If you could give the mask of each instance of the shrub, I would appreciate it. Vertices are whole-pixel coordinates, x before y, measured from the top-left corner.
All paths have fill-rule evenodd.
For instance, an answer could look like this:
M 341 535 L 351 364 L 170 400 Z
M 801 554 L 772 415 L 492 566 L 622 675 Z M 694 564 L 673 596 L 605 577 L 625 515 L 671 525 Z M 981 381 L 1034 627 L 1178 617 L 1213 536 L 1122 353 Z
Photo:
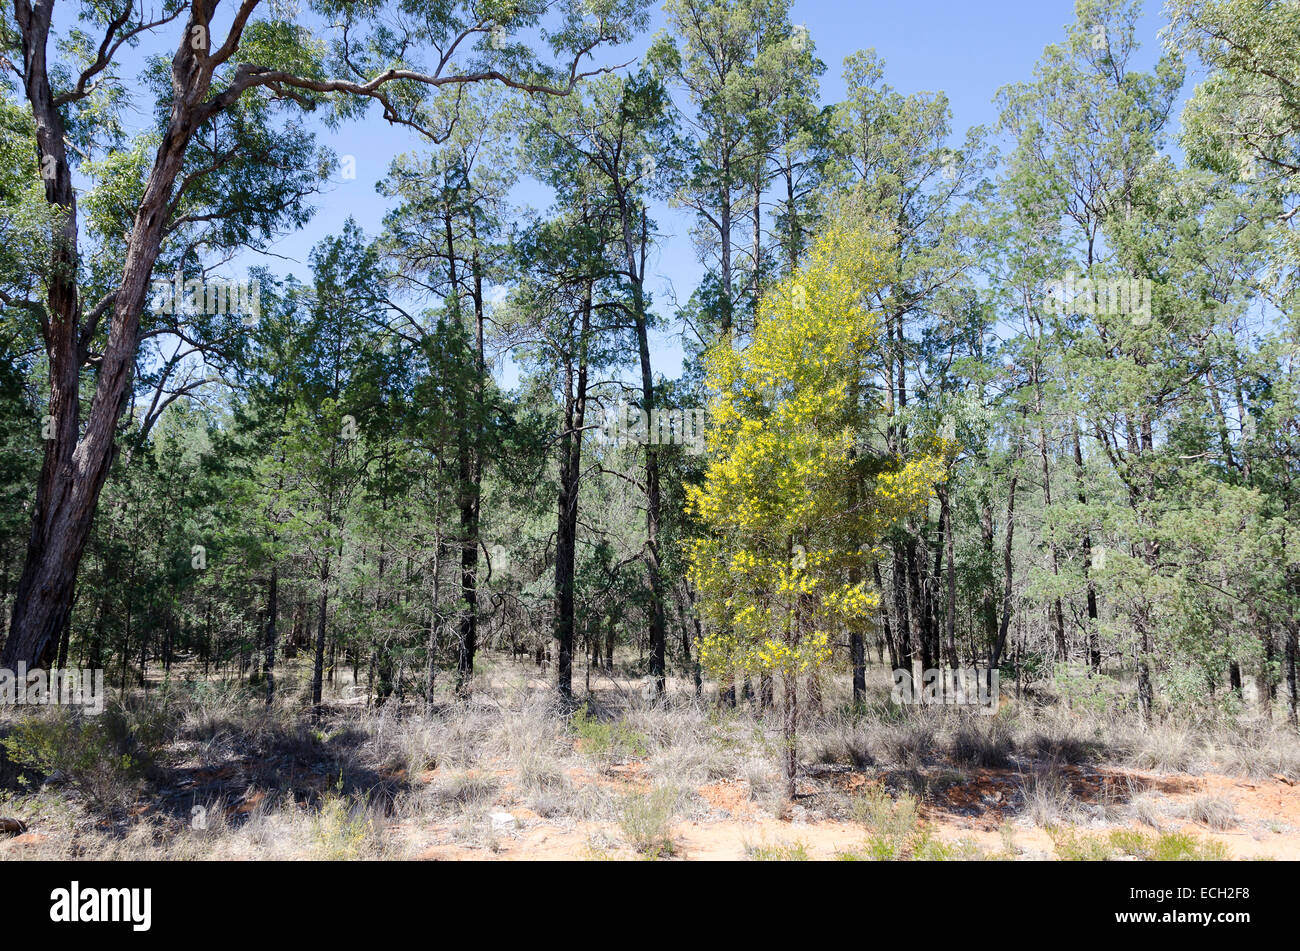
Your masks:
M 575 733 L 582 743 L 583 750 L 608 767 L 630 756 L 646 756 L 649 750 L 649 741 L 645 735 L 630 728 L 623 721 L 602 721 L 589 714 L 587 705 L 583 704 L 573 715 L 571 722 Z
M 1081 836 L 1072 828 L 1048 827 L 1059 858 L 1072 861 L 1094 861 L 1114 858 L 1119 853 L 1150 861 L 1222 861 L 1228 858 L 1227 848 L 1221 843 L 1210 840 L 1200 840 L 1188 833 L 1178 832 L 1160 833 L 1154 836 L 1133 830 L 1115 830 L 1108 836 Z
M 964 837 L 953 843 L 946 843 L 934 837 L 933 830 L 928 826 L 923 825 L 913 845 L 911 858 L 915 861 L 950 861 L 973 860 L 983 857 L 978 845 L 971 839 Z
M 657 787 L 646 795 L 633 794 L 623 800 L 620 811 L 620 826 L 631 847 L 641 854 L 654 858 L 668 857 L 676 853 L 676 844 L 671 835 L 671 824 L 676 812 L 677 792 L 665 787 Z
M 1111 834 L 1111 841 L 1118 848 L 1139 858 L 1155 861 L 1223 861 L 1229 857 L 1226 846 L 1219 842 L 1211 840 L 1202 840 L 1186 832 L 1165 832 L 1152 836 L 1137 832 L 1121 830 Z
M 1114 858 L 1116 848 L 1112 841 L 1103 837 L 1080 835 L 1074 828 L 1049 825 L 1046 830 L 1053 843 L 1054 848 L 1059 858 L 1065 861 L 1105 861 Z
M 915 832 L 919 824 L 918 804 L 915 797 L 905 793 L 895 800 L 879 786 L 870 786 L 854 800 L 852 810 L 853 818 L 867 827 L 870 832 L 893 840 L 904 840 Z
M 1092 671 L 1084 664 L 1056 664 L 1053 674 L 1051 687 L 1070 709 L 1098 716 L 1108 714 L 1124 712 L 1131 702 L 1126 686 L 1111 676 Z
M 314 849 L 317 858 L 331 861 L 355 859 L 360 856 L 367 842 L 374 833 L 374 826 L 369 812 L 363 803 L 350 801 L 337 795 L 331 795 L 322 799 L 318 812 L 312 818 L 311 826 Z
M 123 738 L 108 716 L 89 717 L 62 710 L 45 717 L 30 717 L 20 721 L 11 733 L 0 741 L 13 764 L 35 771 L 46 779 L 57 776 L 63 778 L 96 806 L 105 809 L 121 806 L 135 793 L 142 768 L 141 761 L 123 750 Z
M 866 826 L 869 832 L 861 858 L 882 861 L 911 859 L 932 861 L 949 859 L 966 855 L 969 850 L 964 846 L 949 846 L 934 838 L 932 829 L 920 819 L 917 799 L 906 792 L 894 800 L 881 788 L 872 786 L 853 802 L 853 817 Z
M 935 729 L 931 723 L 919 719 L 915 721 L 884 727 L 877 731 L 876 741 L 878 749 L 876 759 L 880 762 L 896 764 L 915 771 L 922 765 L 935 746 Z
M 435 787 L 432 793 L 436 800 L 446 803 L 453 803 L 470 807 L 484 804 L 492 801 L 496 794 L 499 784 L 495 777 L 470 770 L 450 773 Z
M 752 861 L 809 861 L 810 857 L 805 842 L 795 842 L 786 844 L 764 845 L 746 844 L 745 849 L 746 856 Z

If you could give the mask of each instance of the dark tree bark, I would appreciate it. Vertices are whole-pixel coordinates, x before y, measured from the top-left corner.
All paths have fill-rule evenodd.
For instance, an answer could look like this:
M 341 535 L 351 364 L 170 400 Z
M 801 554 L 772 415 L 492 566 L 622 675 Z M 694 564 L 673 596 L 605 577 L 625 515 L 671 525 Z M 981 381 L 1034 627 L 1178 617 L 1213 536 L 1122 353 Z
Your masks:
M 318 609 L 317 628 L 313 664 L 312 691 L 311 697 L 314 716 L 319 717 L 322 711 L 323 679 L 326 644 L 328 600 L 328 593 L 330 578 L 330 559 L 328 553 L 323 560 L 319 578 Z
M 1057 659 L 1061 661 L 1067 660 L 1068 654 L 1062 600 L 1058 597 L 1054 597 L 1049 608 L 1049 613 Z M 1040 424 L 1038 438 L 1043 489 L 1043 502 L 1045 511 L 1050 509 L 1052 504 L 1050 468 L 1045 424 Z M 1057 547 L 1055 541 L 1047 546 L 1047 566 L 1054 578 L 1059 575 L 1059 563 Z M 1040 386 L 1038 399 L 1039 405 L 1039 413 L 1043 413 L 1041 390 Z
M 656 694 L 661 696 L 666 690 L 666 624 L 664 602 L 666 595 L 662 579 L 659 542 L 661 514 L 661 497 L 658 449 L 652 436 L 659 430 L 654 424 L 655 391 L 648 338 L 648 316 L 646 312 L 644 283 L 649 242 L 647 213 L 645 207 L 631 208 L 627 194 L 621 192 L 618 196 L 625 257 L 632 291 L 632 315 L 637 339 L 640 368 L 642 407 L 650 423 L 651 434 L 646 443 L 646 474 L 645 485 L 647 498 L 645 562 L 652 592 L 650 643 L 650 671 Z
M 590 333 L 592 287 L 588 282 L 581 311 L 576 373 L 571 360 L 566 368 L 564 432 L 560 441 L 560 472 L 557 508 L 557 531 L 555 577 L 555 638 L 557 645 L 556 684 L 563 703 L 572 704 L 572 658 L 575 627 L 575 568 L 583 428 L 585 417 L 587 374 L 586 342 Z
M 948 665 L 954 669 L 960 667 L 955 638 L 956 608 L 955 533 L 950 503 L 950 485 L 945 483 L 940 493 L 941 511 L 941 522 L 944 527 L 944 544 L 946 560 L 946 573 L 947 585 L 945 609 L 945 643 Z
M 61 669 L 66 669 L 69 650 L 72 613 L 71 608 L 64 617 L 57 655 L 56 666 Z M 74 590 L 73 601 L 74 606 L 76 601 L 76 593 Z
M 274 670 L 277 645 L 278 597 L 278 565 L 273 564 L 268 585 L 264 650 L 264 667 L 266 682 L 266 706 L 271 706 L 274 700 L 275 688 L 275 677 Z
M 1101 662 L 1100 642 L 1098 630 L 1098 604 L 1095 584 L 1092 578 L 1092 540 L 1090 528 L 1085 528 L 1081 543 L 1084 573 L 1087 580 L 1086 589 L 1086 603 L 1088 630 L 1088 651 L 1090 668 L 1098 672 Z M 1076 496 L 1082 510 L 1087 511 L 1087 495 L 1084 489 L 1084 476 L 1085 472 L 1078 426 L 1072 422 L 1071 426 L 1077 488 Z
M 798 761 L 797 752 L 796 733 L 798 714 L 798 702 L 796 677 L 788 675 L 783 678 L 783 706 L 782 710 L 783 738 L 782 760 L 785 785 L 786 800 L 794 800 L 797 791 L 796 786 Z
M 1297 674 L 1298 654 L 1300 654 L 1300 632 L 1293 616 L 1289 621 L 1286 634 L 1285 659 L 1286 678 L 1288 686 L 1288 721 L 1292 727 L 1300 727 L 1300 719 L 1298 715 Z
M 891 608 L 885 604 L 880 610 L 884 641 L 890 656 L 891 669 L 897 670 L 900 666 L 901 656 L 893 634 L 894 626 L 891 622 Z M 877 589 L 884 593 L 885 587 L 881 571 L 878 563 L 873 563 L 873 575 Z
M 852 669 L 852 702 L 856 708 L 864 702 L 866 689 L 865 666 L 865 646 L 863 634 L 860 630 L 850 631 L 850 657 Z
M 1139 714 L 1144 721 L 1149 720 L 1153 711 L 1154 695 L 1150 666 L 1151 638 L 1145 610 L 1140 608 L 1134 621 L 1139 635 L 1139 653 L 1136 664 Z
M 893 548 L 892 579 L 891 588 L 892 593 L 893 623 L 897 643 L 900 666 L 905 665 L 914 675 L 916 666 L 920 662 L 919 647 L 911 633 L 913 627 L 910 617 L 910 610 L 905 549 L 901 541 L 894 541 Z
M 1009 482 L 1004 551 L 1004 582 L 1002 616 L 996 640 L 990 655 L 990 670 L 999 668 L 1004 651 L 1013 609 L 1013 558 L 1014 504 L 1019 474 L 1013 474 Z
M 1257 616 L 1253 619 L 1256 627 L 1261 630 L 1261 638 L 1263 650 L 1263 660 L 1257 676 L 1257 698 L 1261 712 L 1265 718 L 1271 721 L 1273 717 L 1273 704 L 1276 697 L 1276 685 L 1273 679 L 1274 665 L 1277 659 L 1276 641 L 1271 617 L 1265 616 L 1261 622 Z

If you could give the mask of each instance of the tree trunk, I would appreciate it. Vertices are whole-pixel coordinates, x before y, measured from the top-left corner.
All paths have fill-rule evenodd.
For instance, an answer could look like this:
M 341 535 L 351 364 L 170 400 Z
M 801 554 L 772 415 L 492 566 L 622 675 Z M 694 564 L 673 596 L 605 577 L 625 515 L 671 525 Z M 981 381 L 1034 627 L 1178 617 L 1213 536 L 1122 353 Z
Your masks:
M 456 695 L 462 698 L 468 696 L 472 681 L 477 642 L 477 566 L 478 546 L 476 516 L 477 504 L 473 484 L 474 467 L 470 412 L 464 387 L 458 387 L 455 402 L 457 441 L 457 486 L 460 534 L 461 604 L 458 632 Z M 452 209 L 447 207 L 445 219 L 449 284 L 453 312 L 460 330 L 460 291 L 453 232 Z
M 1101 658 L 1098 628 L 1098 604 L 1095 584 L 1092 578 L 1092 545 L 1091 528 L 1085 528 L 1081 543 L 1083 559 L 1083 567 L 1086 581 L 1086 603 L 1088 623 L 1088 643 L 1089 663 L 1092 671 L 1099 671 Z M 1084 489 L 1084 463 L 1077 424 L 1072 421 L 1071 426 L 1077 486 L 1076 496 L 1082 510 L 1087 511 L 1087 495 Z
M 1005 646 L 1012 613 L 1013 562 L 1014 503 L 1019 474 L 1012 475 L 1009 486 L 1006 516 L 1006 529 L 1004 551 L 1004 583 L 1002 617 L 998 631 L 997 639 L 990 656 L 990 669 L 997 669 L 1000 664 Z
M 895 626 L 891 624 L 891 608 L 889 604 L 884 604 L 880 610 L 881 620 L 883 631 L 883 638 L 889 652 L 891 669 L 896 670 L 900 668 L 900 656 L 893 632 Z M 883 598 L 884 583 L 879 563 L 873 563 L 873 576 L 877 589 L 881 591 Z
M 41 167 L 53 173 L 44 176 L 46 202 L 60 213 L 60 225 L 54 236 L 47 301 L 48 321 L 44 333 L 49 361 L 49 436 L 37 489 L 27 553 L 0 665 L 12 669 L 21 661 L 33 667 L 48 665 L 54 644 L 71 604 L 76 575 L 90 532 L 98 500 L 115 454 L 114 432 L 128 402 L 137 353 L 140 317 L 168 218 L 168 208 L 188 143 L 199 123 L 196 114 L 207 98 L 214 61 L 189 43 L 195 22 L 206 28 L 212 11 L 204 4 L 194 4 L 187 28 L 172 61 L 172 86 L 176 94 L 127 239 L 124 266 L 115 293 L 79 325 L 77 207 L 66 155 L 64 123 L 47 78 L 46 50 L 53 4 L 14 4 L 23 47 L 24 90 L 32 109 Z M 97 329 L 98 313 L 111 311 L 112 316 L 84 429 L 80 425 L 80 375 Z
M 57 655 L 56 666 L 60 669 L 66 668 L 69 649 L 72 612 L 71 607 L 64 617 Z M 75 606 L 76 594 L 74 590 L 73 602 Z
M 852 701 L 855 708 L 859 708 L 865 700 L 866 685 L 865 680 L 865 647 L 863 633 L 859 630 L 855 630 L 850 633 L 850 655 L 852 670 Z
M 797 688 L 795 676 L 788 674 L 784 677 L 783 706 L 783 764 L 786 799 L 792 801 L 796 796 L 797 761 Z
M 274 670 L 277 645 L 278 597 L 278 565 L 273 564 L 268 586 L 266 621 L 264 667 L 266 680 L 266 706 L 271 706 L 274 700 L 275 686 L 275 677 Z
M 1068 649 L 1066 638 L 1062 600 L 1057 596 L 1052 599 L 1049 611 L 1057 659 L 1063 661 L 1068 660 Z M 1052 505 L 1050 470 L 1045 423 L 1039 423 L 1039 446 L 1043 490 L 1044 520 Z M 1047 547 L 1047 567 L 1055 580 L 1059 575 L 1059 562 L 1056 542 L 1052 541 Z M 1039 413 L 1043 413 L 1041 387 L 1039 393 Z
M 1276 689 L 1273 677 L 1274 665 L 1277 659 L 1276 652 L 1276 643 L 1271 618 L 1266 616 L 1262 625 L 1263 659 L 1257 678 L 1257 692 L 1260 711 L 1266 719 L 1271 721 L 1273 717 L 1273 704 L 1276 694 Z M 1256 627 L 1260 626 L 1257 618 Z
M 941 521 L 947 526 L 944 535 L 947 581 L 947 594 L 945 608 L 945 643 L 949 667 L 955 669 L 960 666 L 955 639 L 956 598 L 955 547 L 955 528 L 951 511 L 950 498 L 950 484 L 945 483 L 940 497 L 941 505 Z
M 313 665 L 312 694 L 313 715 L 318 718 L 322 711 L 323 680 L 327 624 L 328 590 L 330 575 L 330 563 L 328 554 L 324 560 L 319 579 L 320 583 L 318 601 L 318 622 Z
M 560 441 L 559 480 L 555 577 L 555 638 L 557 645 L 556 684 L 562 703 L 572 704 L 572 659 L 575 628 L 575 567 L 582 445 L 582 428 L 584 424 L 587 381 L 586 339 L 590 331 L 592 288 L 588 285 L 582 309 L 575 382 L 572 361 L 566 369 L 564 431 Z
M 905 556 L 901 542 L 895 541 L 893 548 L 892 579 L 891 589 L 892 593 L 893 622 L 898 652 L 899 666 L 911 670 L 915 667 L 916 655 L 916 647 L 910 634 L 909 605 L 908 606 Z
M 625 200 L 621 200 L 621 214 L 625 254 L 629 273 L 633 276 L 631 283 L 634 322 L 639 354 L 642 398 L 642 407 L 649 423 L 646 453 L 647 534 L 645 563 L 651 587 L 652 603 L 650 642 L 650 669 L 656 695 L 661 696 L 666 688 L 666 624 L 664 604 L 665 593 L 662 578 L 659 545 L 661 498 L 658 450 L 653 438 L 660 428 L 655 424 L 655 395 L 648 337 L 648 318 L 645 308 L 644 278 L 648 245 L 648 218 L 644 208 L 639 209 L 639 231 Z
M 427 648 L 427 665 L 425 699 L 427 713 L 432 710 L 435 693 L 437 666 L 437 654 L 439 646 L 439 627 L 441 620 L 439 611 L 441 538 L 435 533 L 433 548 L 431 604 Z
M 1298 715 L 1297 674 L 1298 653 L 1300 655 L 1300 637 L 1295 619 L 1291 618 L 1287 626 L 1285 653 L 1285 674 L 1288 686 L 1288 721 L 1292 727 L 1300 727 L 1300 721 Z

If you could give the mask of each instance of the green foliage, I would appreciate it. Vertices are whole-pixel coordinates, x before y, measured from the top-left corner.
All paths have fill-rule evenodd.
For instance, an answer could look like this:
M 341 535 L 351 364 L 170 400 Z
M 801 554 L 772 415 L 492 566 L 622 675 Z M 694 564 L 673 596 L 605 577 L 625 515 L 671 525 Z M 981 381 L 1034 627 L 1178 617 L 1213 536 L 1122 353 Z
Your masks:
M 867 786 L 853 801 L 852 812 L 854 820 L 865 826 L 869 833 L 861 850 L 851 854 L 842 854 L 840 858 L 858 858 L 875 861 L 915 860 L 920 861 L 944 861 L 974 858 L 979 851 L 969 840 L 951 844 L 945 843 L 937 838 L 934 829 L 920 818 L 917 798 L 906 792 L 893 798 L 881 786 Z
M 1099 716 L 1118 712 L 1131 707 L 1132 698 L 1124 686 L 1116 681 L 1114 677 L 1092 672 L 1084 665 L 1059 664 L 1054 667 L 1051 679 L 1052 689 L 1068 707 L 1081 713 Z
M 1229 857 L 1227 847 L 1218 841 L 1199 838 L 1189 833 L 1173 831 L 1149 834 L 1134 830 L 1116 830 L 1104 836 L 1082 834 L 1072 827 L 1049 826 L 1047 830 L 1052 839 L 1057 855 L 1066 861 L 1106 861 L 1122 854 L 1149 861 L 1223 861 Z
M 799 841 L 791 843 L 781 844 L 747 844 L 745 848 L 746 857 L 753 861 L 809 861 L 810 857 L 806 843 Z
M 143 757 L 126 751 L 134 737 L 131 732 L 123 732 L 124 723 L 107 714 L 95 717 L 75 715 L 61 709 L 46 716 L 31 716 L 20 720 L 11 732 L 0 740 L 8 758 L 16 765 L 34 770 L 45 780 L 58 776 L 69 783 L 98 808 L 110 809 L 124 805 L 131 795 L 143 772 Z
M 643 734 L 633 729 L 622 720 L 613 721 L 599 719 L 590 713 L 587 704 L 583 704 L 571 716 L 570 725 L 579 741 L 582 751 L 608 766 L 628 757 L 643 757 L 649 754 L 649 739 Z
M 360 857 L 374 833 L 373 820 L 365 803 L 352 801 L 346 797 L 334 794 L 322 798 L 317 809 L 311 819 L 311 833 L 315 850 L 315 858 L 325 861 L 338 861 L 353 860 Z
M 1117 848 L 1117 844 L 1107 837 L 1097 836 L 1081 835 L 1072 827 L 1047 826 L 1046 830 L 1053 843 L 1054 848 L 1059 858 L 1068 861 L 1105 861 L 1113 858 Z
M 631 794 L 623 798 L 619 811 L 619 824 L 629 844 L 639 853 L 649 858 L 667 858 L 676 854 L 678 847 L 673 838 L 671 826 L 677 811 L 678 791 L 665 787 L 656 787 L 645 794 Z
M 1224 844 L 1214 840 L 1199 838 L 1190 833 L 1173 831 L 1158 833 L 1154 835 L 1130 831 L 1118 831 L 1111 834 L 1111 841 L 1117 849 L 1141 859 L 1156 861 L 1222 861 L 1228 859 L 1228 850 Z
M 87 421 L 107 354 L 125 354 L 111 465 L 77 574 L 68 654 L 126 692 L 158 679 L 235 680 L 300 699 L 298 652 L 320 655 L 323 689 L 438 702 L 448 668 L 472 684 L 468 642 L 544 657 L 560 615 L 578 653 L 616 653 L 624 673 L 647 663 L 645 632 L 665 615 L 670 668 L 728 678 L 842 672 L 862 638 L 897 665 L 982 663 L 997 647 L 1004 683 L 1019 674 L 1027 703 L 1054 698 L 1084 717 L 1134 711 L 1201 724 L 1255 712 L 1286 716 L 1288 647 L 1300 606 L 1297 275 L 1300 130 L 1296 5 L 1245 0 L 1170 0 L 1167 46 L 1144 61 L 1137 0 L 1079 0 L 1074 21 L 998 94 L 1002 157 L 983 128 L 959 129 L 943 92 L 901 93 L 872 49 L 846 57 L 840 101 L 822 101 L 816 39 L 792 21 L 788 0 L 670 0 L 641 70 L 568 78 L 646 27 L 646 1 L 329 3 L 302 17 L 262 3 L 215 74 L 173 182 L 151 182 L 174 96 L 171 62 L 182 20 L 144 31 L 144 75 L 122 69 L 137 11 L 101 46 L 116 10 L 98 2 L 60 23 L 47 53 L 79 209 L 74 322 L 87 329 L 68 367 Z M 0 559 L 14 579 L 26 558 L 52 381 L 51 256 L 65 213 L 47 198 L 31 102 L 12 80 L 0 96 Z M 169 196 L 159 247 L 131 265 L 150 279 L 224 275 L 230 257 L 303 229 L 339 161 L 316 137 L 347 119 L 364 135 L 381 116 L 373 96 L 306 88 L 341 74 L 363 83 L 397 67 L 508 78 L 465 85 L 382 79 L 382 117 L 427 139 L 369 175 L 390 205 L 382 219 L 319 236 L 304 279 L 257 267 L 263 315 L 167 313 L 146 300 L 137 332 L 112 311 L 142 199 L 152 187 Z M 711 409 L 709 453 L 601 439 L 601 414 L 649 391 L 659 409 Z M 670 240 L 689 239 L 706 274 L 678 307 L 650 293 L 645 263 Z M 1046 306 L 1064 276 L 1096 282 L 1150 282 L 1141 314 L 1082 300 Z M 647 754 L 646 737 L 581 713 L 573 727 L 583 749 L 602 762 Z M 664 380 L 659 341 L 650 330 L 683 338 L 684 374 Z M 548 208 L 516 209 L 517 186 L 532 180 L 555 198 Z M 115 56 L 81 94 L 75 82 L 104 47 Z M 568 95 L 515 96 L 508 84 L 562 86 Z M 668 234 L 664 205 L 690 217 L 690 234 Z M 554 541 L 558 509 L 574 531 L 561 558 Z M 1193 89 L 1183 73 L 1188 54 L 1206 66 Z M 791 737 L 772 748 L 798 770 Z M 127 119 L 139 101 L 155 103 L 142 122 Z M 125 753 L 147 769 L 144 739 Z M 440 52 L 464 30 L 454 63 Z

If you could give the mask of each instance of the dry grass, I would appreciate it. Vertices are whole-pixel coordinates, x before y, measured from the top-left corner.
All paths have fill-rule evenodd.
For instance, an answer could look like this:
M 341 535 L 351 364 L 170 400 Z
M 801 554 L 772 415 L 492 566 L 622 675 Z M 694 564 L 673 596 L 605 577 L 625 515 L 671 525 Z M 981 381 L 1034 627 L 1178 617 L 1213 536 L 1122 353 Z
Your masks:
M 1233 802 L 1224 795 L 1199 795 L 1187 808 L 1187 817 L 1214 830 L 1225 830 L 1235 828 L 1239 821 Z
M 1038 826 L 1047 827 L 1073 819 L 1078 813 L 1078 805 L 1064 776 L 1055 763 L 1048 763 L 1034 770 L 1022 779 L 1019 787 L 1024 813 Z
M 867 703 L 852 708 L 842 683 L 829 681 L 821 706 L 800 723 L 801 787 L 818 790 L 792 804 L 784 800 L 776 719 L 748 707 L 721 709 L 709 698 L 695 698 L 687 682 L 665 700 L 651 703 L 628 683 L 602 689 L 577 713 L 566 713 L 532 667 L 491 658 L 467 703 L 443 694 L 430 711 L 414 703 L 366 709 L 344 676 L 327 691 L 327 714 L 317 723 L 305 714 L 301 685 L 283 670 L 284 693 L 269 710 L 259 692 L 234 684 L 179 681 L 119 700 L 99 722 L 78 721 L 57 710 L 0 709 L 0 814 L 20 816 L 33 828 L 21 849 L 0 846 L 0 858 L 294 858 L 367 859 L 415 857 L 437 846 L 488 855 L 540 823 L 559 830 L 582 828 L 592 857 L 675 855 L 673 822 L 740 812 L 768 818 L 858 820 L 867 827 L 868 844 L 845 857 L 955 859 L 972 853 L 934 838 L 916 810 L 944 804 L 946 793 L 992 771 L 1006 777 L 1006 816 L 1054 830 L 1085 820 L 1095 825 L 1138 823 L 1157 832 L 1146 851 L 1163 853 L 1170 819 L 1182 818 L 1219 832 L 1244 823 L 1230 798 L 1207 794 L 1171 809 L 1162 794 L 1144 785 L 1106 785 L 1085 800 L 1072 793 L 1070 775 L 1106 767 L 1169 774 L 1221 772 L 1239 776 L 1300 778 L 1300 745 L 1285 725 L 1252 720 L 1195 725 L 1160 721 L 1144 726 L 1124 717 L 1072 711 L 1053 704 L 1008 703 L 993 717 L 951 708 L 899 708 L 888 704 L 886 683 L 872 683 Z M 797 844 L 752 848 L 751 858 L 799 858 Z M 714 808 L 699 791 L 715 785 L 733 790 L 737 800 Z M 850 793 L 849 774 L 867 779 L 870 793 Z M 998 858 L 1019 855 L 1012 832 Z M 507 828 L 494 828 L 492 815 L 516 814 Z M 1078 848 L 1117 851 L 1109 839 Z

